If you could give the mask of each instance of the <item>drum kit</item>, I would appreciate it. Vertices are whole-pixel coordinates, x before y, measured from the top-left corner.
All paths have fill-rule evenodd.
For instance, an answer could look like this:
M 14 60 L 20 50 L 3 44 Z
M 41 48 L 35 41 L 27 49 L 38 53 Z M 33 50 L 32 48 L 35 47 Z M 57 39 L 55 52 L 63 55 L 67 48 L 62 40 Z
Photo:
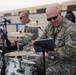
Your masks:
M 5 75 L 34 75 L 35 74 L 36 75 L 38 73 L 34 73 L 36 69 L 35 65 L 37 64 L 33 61 L 33 60 L 37 58 L 39 58 L 39 53 L 37 53 L 29 51 L 21 51 L 18 49 L 17 51 L 6 53 L 4 54 L 5 60 Z M 22 40 L 22 38 L 27 38 L 33 35 L 30 33 L 24 33 L 20 31 L 21 32 L 10 32 L 6 34 L 8 34 L 8 38 L 12 43 L 12 41 L 17 42 L 23 41 Z M 33 23 L 26 24 L 26 26 L 33 27 L 41 27 L 41 26 L 46 24 L 42 23 L 39 23 L 37 20 L 35 23 L 31 22 Z M 1 68 L 3 66 L 3 62 L 1 65 L 2 65 Z M 2 57 L 1 60 L 2 62 Z
M 15 51 L 15 52 L 6 53 L 5 55 L 6 60 L 5 60 L 6 68 L 5 70 L 6 75 L 11 75 L 12 74 L 12 75 L 35 75 L 32 73 L 35 72 L 36 69 L 36 67 L 35 67 L 36 63 L 33 61 L 35 59 L 38 58 L 39 55 L 34 52 L 29 52 L 29 51 Z M 23 58 L 23 56 L 26 58 Z M 30 55 L 31 54 L 31 55 Z M 14 58 L 13 57 L 14 57 Z M 32 60 L 33 59 L 33 60 Z
M 36 53 L 32 51 L 29 51 L 27 50 L 31 48 L 27 48 L 26 50 L 28 51 L 23 51 L 25 50 L 21 51 L 18 49 L 17 51 L 5 53 L 4 55 L 5 59 L 5 74 L 8 75 L 33 75 L 33 71 L 34 72 L 36 68 L 34 67 L 36 64 L 33 60 L 39 57 L 39 54 L 36 54 Z M 33 35 L 29 33 L 17 32 L 11 32 L 9 33 L 8 34 L 8 39 L 11 41 L 17 41 L 19 43 L 21 40 L 21 38 L 25 37 L 25 38 Z M 1 57 L 1 68 L 3 66 L 2 59 Z

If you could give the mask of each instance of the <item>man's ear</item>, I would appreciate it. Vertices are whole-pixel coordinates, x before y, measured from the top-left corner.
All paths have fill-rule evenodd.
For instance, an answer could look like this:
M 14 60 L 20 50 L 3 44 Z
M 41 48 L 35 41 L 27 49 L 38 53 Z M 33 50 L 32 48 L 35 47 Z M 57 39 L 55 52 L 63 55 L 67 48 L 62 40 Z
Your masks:
M 61 12 L 58 13 L 61 15 Z

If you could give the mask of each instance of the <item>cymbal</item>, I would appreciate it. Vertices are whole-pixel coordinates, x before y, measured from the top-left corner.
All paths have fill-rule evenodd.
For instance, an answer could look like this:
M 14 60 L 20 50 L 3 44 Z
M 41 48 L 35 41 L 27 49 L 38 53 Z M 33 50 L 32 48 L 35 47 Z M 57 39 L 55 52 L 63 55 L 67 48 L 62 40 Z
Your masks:
M 30 33 L 18 32 L 10 32 L 9 31 L 8 36 L 19 37 L 25 37 L 32 36 L 32 34 Z
M 44 21 L 39 22 L 38 21 L 34 22 L 31 22 L 26 24 L 26 26 L 31 27 L 41 27 L 48 24 L 46 23 L 48 22 L 42 22 Z
M 5 56 L 11 56 L 9 57 L 14 56 L 31 56 L 29 55 L 34 54 L 34 52 L 22 51 L 17 51 L 13 52 L 10 52 L 5 54 Z

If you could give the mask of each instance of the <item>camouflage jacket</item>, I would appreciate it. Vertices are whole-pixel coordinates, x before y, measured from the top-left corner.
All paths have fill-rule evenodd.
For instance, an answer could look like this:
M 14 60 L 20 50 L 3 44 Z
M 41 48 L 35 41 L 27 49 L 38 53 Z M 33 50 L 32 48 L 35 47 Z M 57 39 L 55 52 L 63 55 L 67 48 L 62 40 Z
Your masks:
M 66 62 L 70 61 L 68 62 L 72 61 L 76 62 L 76 56 L 75 58 L 76 54 L 76 26 L 70 21 L 64 18 L 63 19 L 63 20 L 60 26 L 59 27 L 55 27 L 55 29 L 53 32 L 53 26 L 50 24 L 49 23 L 45 29 L 44 34 L 41 35 L 43 36 L 39 37 L 42 39 L 52 37 L 53 38 L 54 37 L 55 38 L 55 42 L 57 49 L 57 51 L 55 52 L 53 51 L 52 53 L 51 49 L 49 52 L 50 56 L 53 55 L 57 58 L 55 59 L 54 60 L 58 59 L 56 60 L 59 61 L 65 61 L 63 62 L 67 61 Z M 52 35 L 56 34 L 55 37 Z M 47 35 L 45 35 L 46 32 Z
M 31 46 L 32 45 L 28 43 L 32 41 L 30 40 L 36 40 L 34 39 L 38 38 L 38 28 L 36 27 L 30 27 L 25 25 L 24 32 L 32 34 L 32 36 L 26 37 L 23 39 L 23 44 L 25 47 L 24 46 L 25 49 Z M 30 20 L 28 24 L 31 23 Z
M 37 27 L 33 27 L 25 26 L 24 31 L 25 32 L 34 34 L 32 36 L 32 40 L 36 40 L 34 39 L 38 38 L 38 28 Z

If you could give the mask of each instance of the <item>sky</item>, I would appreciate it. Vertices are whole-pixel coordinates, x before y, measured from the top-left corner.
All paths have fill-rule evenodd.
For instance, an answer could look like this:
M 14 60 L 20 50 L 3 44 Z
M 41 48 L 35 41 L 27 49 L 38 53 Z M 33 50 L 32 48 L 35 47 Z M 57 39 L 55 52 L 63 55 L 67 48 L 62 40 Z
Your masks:
M 23 8 L 31 7 L 36 6 L 48 4 L 55 3 L 61 3 L 67 1 L 74 1 L 72 0 L 0 0 L 0 12 L 12 10 Z

